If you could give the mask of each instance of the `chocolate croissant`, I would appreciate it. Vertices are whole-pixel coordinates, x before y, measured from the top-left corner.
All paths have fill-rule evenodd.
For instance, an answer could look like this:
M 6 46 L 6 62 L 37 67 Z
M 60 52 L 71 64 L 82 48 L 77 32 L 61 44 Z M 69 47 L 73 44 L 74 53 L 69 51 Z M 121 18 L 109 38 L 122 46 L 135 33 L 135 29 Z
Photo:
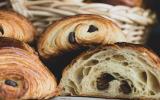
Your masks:
M 29 42 L 33 41 L 35 33 L 35 29 L 29 21 L 23 16 L 15 12 L 9 11 L 0 10 L 0 36 L 3 37 L 8 37 L 20 40 L 25 42 Z
M 32 49 L 26 44 L 17 40 L 12 39 L 4 37 L 0 37 L 0 100 L 15 100 L 34 99 L 46 99 L 55 96 L 56 92 L 56 86 L 57 86 L 54 75 L 42 64 L 38 57 Z
M 125 37 L 118 26 L 110 20 L 97 15 L 77 15 L 75 16 L 74 16 L 62 19 L 55 22 L 43 33 L 39 41 L 38 46 L 38 50 L 41 56 L 45 58 L 46 58 L 60 54 L 65 51 L 69 51 L 79 47 L 82 46 L 87 46 L 104 44 L 108 44 L 118 42 L 126 41 Z
M 70 64 L 64 71 L 61 81 L 59 85 L 60 92 L 59 93 L 60 95 L 83 96 L 88 96 L 99 97 L 110 98 L 133 99 L 140 100 L 138 99 L 149 100 L 159 100 L 160 98 L 160 59 L 153 53 L 147 49 L 139 45 L 137 45 L 126 43 L 118 43 L 114 45 L 109 45 L 92 50 L 85 53 L 81 55 Z

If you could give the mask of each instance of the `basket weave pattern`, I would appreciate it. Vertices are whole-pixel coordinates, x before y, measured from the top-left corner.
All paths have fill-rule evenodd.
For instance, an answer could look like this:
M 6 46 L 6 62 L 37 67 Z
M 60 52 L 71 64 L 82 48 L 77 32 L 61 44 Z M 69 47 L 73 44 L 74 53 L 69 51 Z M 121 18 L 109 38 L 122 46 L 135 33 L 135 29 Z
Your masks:
M 127 38 L 129 42 L 136 43 L 144 44 L 147 36 L 148 27 L 149 27 L 154 23 L 155 15 L 150 12 L 152 11 L 148 10 L 147 10 L 137 7 L 132 8 L 124 6 L 114 6 L 106 4 L 98 3 L 89 3 L 89 4 L 81 2 L 79 3 L 69 2 L 65 2 L 58 0 L 10 0 L 11 3 L 14 10 L 22 14 L 30 19 L 34 24 L 34 25 L 38 27 L 39 33 L 45 29 L 43 28 L 45 28 L 55 20 L 60 19 L 66 16 L 70 16 L 80 14 L 96 14 L 100 15 L 104 17 L 110 18 L 118 24 L 123 31 Z

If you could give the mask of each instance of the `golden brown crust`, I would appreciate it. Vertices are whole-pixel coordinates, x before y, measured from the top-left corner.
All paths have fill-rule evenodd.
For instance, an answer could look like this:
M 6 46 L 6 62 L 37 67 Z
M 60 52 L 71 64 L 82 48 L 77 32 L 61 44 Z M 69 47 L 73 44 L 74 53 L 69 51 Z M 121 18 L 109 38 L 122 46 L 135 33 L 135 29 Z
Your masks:
M 126 43 L 116 43 L 116 45 L 118 45 L 120 47 L 124 48 L 128 48 L 133 49 L 139 52 L 147 54 L 145 55 L 149 57 L 147 58 L 151 58 L 149 59 L 156 64 L 158 68 L 159 66 L 160 68 L 160 60 L 159 56 L 154 53 L 151 49 L 147 48 L 142 45 L 138 44 Z
M 47 28 L 47 29 L 41 36 L 38 43 L 38 50 L 41 56 L 45 58 L 47 58 L 51 56 L 55 56 L 65 51 L 70 51 L 75 49 L 81 46 L 87 46 L 105 44 L 126 41 L 126 40 L 123 34 L 118 26 L 110 20 L 106 18 L 100 17 L 102 16 L 94 15 L 87 14 L 85 15 L 78 15 L 65 18 L 62 19 L 54 22 L 54 23 Z
M 8 37 L 17 39 L 25 42 L 29 42 L 33 41 L 36 31 L 36 30 L 33 26 L 31 22 L 24 17 L 24 16 L 17 13 L 13 11 L 4 10 L 0 10 L 0 36 L 3 37 Z
M 158 66 L 156 67 L 160 67 L 160 58 L 150 49 L 145 48 L 143 45 L 137 44 L 128 43 L 122 42 L 118 42 L 114 44 L 110 44 L 99 46 L 98 48 L 94 48 L 89 50 L 82 53 L 75 59 L 73 59 L 71 63 L 69 63 L 71 64 L 67 66 L 64 70 L 62 74 L 62 77 L 66 75 L 63 74 L 67 73 L 67 71 L 75 62 L 76 64 L 76 61 L 80 58 L 85 55 L 89 55 L 87 54 L 91 55 L 97 52 L 102 50 L 102 48 L 105 49 L 105 47 L 108 48 L 110 47 L 122 49 L 120 48 L 127 48 L 135 50 L 142 53 L 146 53 L 147 55 L 145 56 L 148 56 L 152 62 L 153 62 Z
M 46 66 L 43 65 L 38 57 L 32 49 L 31 47 L 30 47 L 26 44 L 17 40 L 12 39 L 3 37 L 1 37 L 0 40 L 0 99 L 1 97 L 7 100 L 14 99 L 46 99 L 55 96 L 57 91 L 56 88 L 57 85 L 56 80 L 53 74 L 48 70 Z
M 105 46 L 107 48 L 111 47 L 116 48 L 120 48 L 118 49 L 125 48 L 132 49 L 142 53 L 146 53 L 147 54 L 146 57 L 147 55 L 150 59 L 151 60 L 157 65 L 158 68 L 160 65 L 160 59 L 152 50 L 148 48 L 148 49 L 142 45 L 140 44 L 135 44 L 123 42 L 118 42 L 114 44 L 109 44 L 101 46 L 99 46 L 99 47 L 95 49 L 96 48 L 91 49 L 86 52 L 83 53 L 77 57 L 77 58 L 73 60 L 71 64 L 75 63 L 76 59 L 78 59 L 82 56 L 84 55 L 88 55 L 88 53 L 91 54 L 93 54 L 97 52 L 102 50 L 102 48 L 105 49 Z
M 7 47 L 5 48 L 10 47 L 11 47 L 23 49 L 29 51 L 33 50 L 29 47 L 27 47 L 25 43 L 21 42 L 18 40 L 12 38 L 4 37 L 0 37 L 0 48 L 2 48 Z M 28 50 L 29 49 L 31 50 Z

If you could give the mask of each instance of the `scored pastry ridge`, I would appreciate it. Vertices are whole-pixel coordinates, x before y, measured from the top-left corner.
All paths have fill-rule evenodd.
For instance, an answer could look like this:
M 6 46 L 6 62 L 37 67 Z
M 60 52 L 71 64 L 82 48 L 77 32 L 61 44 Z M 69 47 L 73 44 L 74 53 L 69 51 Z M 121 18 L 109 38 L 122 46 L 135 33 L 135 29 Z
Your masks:
M 135 98 L 144 99 L 160 99 L 160 77 L 159 79 L 160 71 L 160 59 L 153 53 L 147 49 L 139 45 L 132 44 L 126 43 L 118 43 L 114 45 L 109 45 L 98 48 L 94 50 L 91 50 L 81 55 L 77 58 L 68 66 L 66 68 L 63 72 L 62 78 L 59 85 L 59 94 L 65 96 L 63 95 L 82 96 L 89 96 L 109 98 L 120 98 L 125 99 L 123 98 L 137 99 Z
M 75 49 L 81 46 L 86 46 L 104 44 L 109 44 L 117 42 L 125 42 L 126 40 L 124 35 L 121 31 L 119 27 L 109 19 L 97 15 L 93 15 L 88 14 L 84 15 L 78 15 L 65 18 L 62 19 L 55 22 L 47 28 L 47 29 L 41 36 L 39 40 L 38 46 L 38 50 L 41 56 L 45 58 L 47 58 L 51 56 L 55 56 L 65 51 L 70 51 Z
M 17 40 L 12 39 L 3 37 L 0 37 L 0 98 L 9 100 L 16 99 L 47 99 L 52 97 L 56 95 L 57 88 L 56 90 L 57 85 L 56 80 L 54 76 L 47 68 L 47 67 L 42 64 L 39 58 L 36 54 L 34 50 L 26 44 Z M 5 43 L 11 43 L 7 46 Z

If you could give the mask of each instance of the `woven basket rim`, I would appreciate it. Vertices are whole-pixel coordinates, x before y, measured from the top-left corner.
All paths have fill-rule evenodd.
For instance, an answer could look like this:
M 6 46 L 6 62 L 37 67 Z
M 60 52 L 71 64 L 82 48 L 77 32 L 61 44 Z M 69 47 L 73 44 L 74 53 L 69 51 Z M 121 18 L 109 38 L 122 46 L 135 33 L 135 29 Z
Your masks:
M 52 21 L 60 19 L 67 16 L 71 16 L 79 14 L 94 14 L 101 15 L 101 16 L 109 18 L 117 23 L 117 24 L 123 31 L 126 34 L 130 41 L 136 41 L 138 42 L 142 40 L 143 41 L 145 41 L 144 36 L 145 32 L 146 34 L 146 29 L 155 23 L 155 15 L 151 10 L 138 7 L 129 7 L 121 5 L 114 5 L 99 3 L 87 3 L 81 2 L 77 3 L 71 2 L 65 2 L 57 0 L 13 0 L 9 0 L 11 3 L 13 9 L 23 15 L 27 17 L 32 21 L 34 25 L 38 27 L 39 30 L 41 30 L 41 28 L 46 28 Z

